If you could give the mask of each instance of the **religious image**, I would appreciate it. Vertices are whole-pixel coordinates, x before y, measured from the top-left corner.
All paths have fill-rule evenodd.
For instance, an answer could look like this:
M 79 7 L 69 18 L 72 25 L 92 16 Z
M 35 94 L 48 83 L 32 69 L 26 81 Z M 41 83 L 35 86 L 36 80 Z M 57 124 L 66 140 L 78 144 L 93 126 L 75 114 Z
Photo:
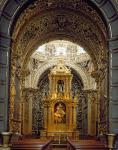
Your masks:
M 64 92 L 64 81 L 63 80 L 59 80 L 57 86 L 57 91 L 60 92 Z
M 66 123 L 66 109 L 65 104 L 60 102 L 61 103 L 57 103 L 55 104 L 54 113 L 54 122 L 57 123 Z

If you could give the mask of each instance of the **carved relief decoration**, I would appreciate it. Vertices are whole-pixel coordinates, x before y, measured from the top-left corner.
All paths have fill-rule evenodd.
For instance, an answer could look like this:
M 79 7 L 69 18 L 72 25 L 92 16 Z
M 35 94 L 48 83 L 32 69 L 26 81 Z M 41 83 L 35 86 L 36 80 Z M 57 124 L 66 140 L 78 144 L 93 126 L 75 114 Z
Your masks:
M 24 131 L 23 132 L 27 134 L 27 133 L 31 133 L 29 134 L 33 133 L 37 134 L 39 131 L 39 130 L 43 128 L 43 117 L 44 119 L 43 112 L 43 93 L 42 95 L 43 88 L 42 90 L 38 89 L 32 89 L 28 88 L 30 89 L 24 89 L 24 93 L 23 91 L 24 97 L 24 123 L 23 122 L 24 126 L 24 130 L 23 128 Z M 29 126 L 30 126 L 30 130 L 28 131 Z M 31 103 L 30 100 L 32 101 L 32 104 L 29 103 Z M 28 106 L 31 105 L 31 107 Z M 30 112 L 31 110 L 31 114 Z
M 33 50 L 36 45 L 40 43 L 39 41 L 45 42 L 47 38 L 48 41 L 49 40 L 53 39 L 50 37 L 60 38 L 60 36 L 63 38 L 68 38 L 73 41 L 77 42 L 88 50 L 88 52 L 94 57 L 93 61 L 97 61 L 96 57 L 93 53 L 99 53 L 102 45 L 106 50 L 105 44 L 106 30 L 103 22 L 95 10 L 84 1 L 77 0 L 75 1 L 66 1 L 66 0 L 62 2 L 57 0 L 58 1 L 53 1 L 47 2 L 37 1 L 26 9 L 25 11 L 20 17 L 14 29 L 15 31 L 13 37 L 14 41 L 15 39 L 15 45 L 13 42 L 13 49 L 16 51 L 21 51 L 18 53 L 25 53 L 24 58 L 27 54 L 28 49 L 28 53 Z
M 31 4 L 21 15 L 17 21 L 16 26 L 15 24 L 14 31 L 12 37 L 13 40 L 12 45 L 12 51 L 11 56 L 13 59 L 11 62 L 11 74 L 10 97 L 10 118 L 9 124 L 11 132 L 14 129 L 19 132 L 21 132 L 21 123 L 23 119 L 22 116 L 21 104 L 23 99 L 22 96 L 22 91 L 25 86 L 25 81 L 26 77 L 30 74 L 28 67 L 28 63 L 30 59 L 30 57 L 33 52 L 39 45 L 51 40 L 58 39 L 65 39 L 76 43 L 80 45 L 85 48 L 90 55 L 94 70 L 92 72 L 89 76 L 87 70 L 90 61 L 86 61 L 82 63 L 78 62 L 76 65 L 66 61 L 66 65 L 78 71 L 83 81 L 85 90 L 91 87 L 90 79 L 92 75 L 93 79 L 94 77 L 97 84 L 98 96 L 97 102 L 99 106 L 98 113 L 99 122 L 101 123 L 102 119 L 106 121 L 106 117 L 102 117 L 101 114 L 103 108 L 100 107 L 102 101 L 104 109 L 107 105 L 106 98 L 101 101 L 100 97 L 104 95 L 100 90 L 102 87 L 104 78 L 107 78 L 107 67 L 108 63 L 107 46 L 106 48 L 107 43 L 106 39 L 107 33 L 105 25 L 103 21 L 100 17 L 100 14 L 91 6 L 84 0 L 62 0 L 64 1 L 56 0 L 45 1 L 41 0 L 37 0 Z M 36 88 L 37 86 L 37 82 L 44 71 L 52 66 L 54 66 L 55 62 L 51 62 L 47 61 L 47 63 L 43 64 L 43 67 L 39 66 L 39 62 L 37 60 L 33 60 L 35 73 L 36 73 L 32 81 L 31 85 Z M 35 110 L 39 108 L 39 103 L 41 103 L 40 106 L 42 106 L 42 95 L 38 94 L 40 98 L 36 98 L 36 95 L 34 94 L 35 100 L 34 98 L 33 110 L 35 115 L 33 120 L 34 124 L 33 127 L 33 131 L 37 131 L 39 126 L 43 124 L 37 125 L 36 122 L 39 116 Z M 20 108 L 18 113 L 16 114 L 16 110 L 14 109 L 16 99 Z M 105 124 L 103 125 L 100 124 L 99 128 L 106 129 Z M 107 111 L 105 108 L 104 116 L 108 116 Z M 79 118 L 81 118 L 81 113 L 79 113 Z M 75 84 L 73 87 L 78 88 Z M 42 111 L 42 107 L 38 109 Z M 18 96 L 18 91 L 20 92 Z M 26 102 L 26 106 L 28 105 Z
M 85 15 L 87 17 L 88 17 L 96 23 L 97 23 L 97 24 L 104 34 L 105 36 L 106 34 L 106 29 L 104 23 L 99 15 L 95 9 L 86 2 L 88 1 L 82 0 L 63 0 L 63 2 L 59 0 L 54 0 L 56 1 L 52 0 L 48 1 L 37 0 L 33 3 L 26 9 L 25 10 L 21 15 L 19 18 L 19 19 L 15 27 L 16 33 L 15 32 L 13 36 L 15 39 L 18 34 L 19 34 L 20 30 L 21 27 L 25 25 L 24 24 L 36 16 L 40 13 L 41 15 L 45 10 L 49 11 L 51 9 L 55 9 L 57 10 L 61 8 L 62 9 L 70 9 L 72 11 L 76 11 L 74 12 L 79 13 Z
M 100 108 L 99 113 L 100 111 L 99 118 L 100 119 L 99 122 L 100 122 L 99 127 L 100 128 L 99 131 L 101 133 L 107 133 L 108 131 L 108 91 L 107 86 L 108 82 L 107 84 L 108 81 L 106 73 L 105 72 L 104 77 L 101 81 L 100 84 L 101 89 L 100 87 L 99 91 L 99 95 L 100 99 L 99 110 Z
M 66 64 L 66 66 L 68 66 L 74 69 L 75 71 L 76 69 L 76 71 L 81 77 L 84 84 L 84 89 L 86 89 L 93 88 L 93 84 L 89 84 L 91 83 L 88 81 L 92 80 L 92 79 L 88 73 L 86 72 L 88 71 L 85 71 L 80 67 L 73 63 L 71 62 L 73 61 L 69 62 L 68 61 L 64 64 Z M 35 69 L 35 72 L 31 72 L 33 73 L 32 80 L 32 84 L 31 86 L 34 88 L 38 87 L 37 86 L 38 80 L 40 77 L 45 71 L 46 70 L 52 67 L 58 63 L 55 61 L 49 61 L 43 65 L 38 67 L 36 71 Z M 29 84 L 31 83 L 27 83 L 27 85 L 31 85 Z
M 81 88 L 78 96 L 78 100 L 77 113 L 77 128 L 79 131 L 80 135 L 86 135 L 88 132 L 88 124 L 87 126 L 88 122 L 88 100 L 87 96 L 83 90 Z
M 41 91 L 40 93 L 40 90 L 36 92 L 33 97 L 32 113 L 32 132 L 37 133 L 38 133 L 39 130 L 43 129 L 44 125 L 43 122 L 44 124 L 43 118 L 44 120 L 43 111 L 44 113 L 43 106 L 43 95 Z M 44 87 L 42 90 L 45 89 Z

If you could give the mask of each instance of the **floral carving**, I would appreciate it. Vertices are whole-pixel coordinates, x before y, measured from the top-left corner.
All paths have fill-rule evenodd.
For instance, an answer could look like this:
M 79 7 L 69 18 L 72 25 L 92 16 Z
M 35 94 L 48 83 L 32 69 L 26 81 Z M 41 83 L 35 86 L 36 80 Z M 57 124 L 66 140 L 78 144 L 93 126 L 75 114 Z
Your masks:
M 105 46 L 106 44 L 105 38 L 107 35 L 106 28 L 104 23 L 97 11 L 90 6 L 85 0 L 51 0 L 36 0 L 25 10 L 19 18 L 17 22 L 12 36 L 13 40 L 12 47 L 13 50 L 11 55 L 19 58 L 19 60 L 14 60 L 17 62 L 13 63 L 12 67 L 11 76 L 12 89 L 14 89 L 15 81 L 16 76 L 19 81 L 19 87 L 22 81 L 23 83 L 24 75 L 28 75 L 29 71 L 25 71 L 26 63 L 25 63 L 29 58 L 30 55 L 35 48 L 34 48 L 37 44 L 41 44 L 41 42 L 45 42 L 47 39 L 49 40 L 53 39 L 50 37 L 58 38 L 62 37 L 60 39 L 67 38 L 81 45 L 86 48 L 91 56 L 96 65 L 93 75 L 97 78 L 97 82 L 100 90 L 101 85 L 100 83 L 100 79 L 106 76 L 105 69 L 107 68 L 106 63 L 107 51 Z M 13 119 L 13 109 L 15 93 L 11 95 L 11 102 L 10 102 L 12 114 L 9 119 Z M 33 130 L 38 129 L 36 122 L 37 118 L 34 117 L 34 123 Z M 34 110 L 38 108 L 37 106 L 38 98 L 37 97 L 33 106 Z M 78 118 L 81 119 L 81 112 L 79 112 Z M 43 92 L 43 94 L 45 93 L 47 92 Z M 35 112 L 34 114 L 38 113 L 33 111 Z M 105 66 L 104 64 L 105 61 Z M 41 110 L 42 112 L 42 107 Z

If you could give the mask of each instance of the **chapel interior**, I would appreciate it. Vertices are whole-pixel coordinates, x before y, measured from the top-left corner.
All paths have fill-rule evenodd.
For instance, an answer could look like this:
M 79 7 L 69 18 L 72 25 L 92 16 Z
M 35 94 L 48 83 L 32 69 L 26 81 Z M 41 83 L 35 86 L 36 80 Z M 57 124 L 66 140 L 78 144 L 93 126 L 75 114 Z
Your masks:
M 21 1 L 19 0 L 11 0 L 17 4 L 15 5 L 25 3 L 16 15 L 12 23 L 13 24 L 9 32 L 11 36 L 10 52 L 5 55 L 9 55 L 8 76 L 6 83 L 8 83 L 8 89 L 7 116 L 6 122 L 0 125 L 0 129 L 1 135 L 6 135 L 6 131 L 12 135 L 11 140 L 13 145 L 8 148 L 7 145 L 5 150 L 17 150 L 22 148 L 23 143 L 25 148 L 32 144 L 32 150 L 44 149 L 53 150 L 62 150 L 66 149 L 71 150 L 77 149 L 82 150 L 88 149 L 95 150 L 108 150 L 109 148 L 113 149 L 114 141 L 111 147 L 106 145 L 105 139 L 108 134 L 116 140 L 118 132 L 117 123 L 112 129 L 112 116 L 115 115 L 115 121 L 117 122 L 117 103 L 113 103 L 116 107 L 110 116 L 111 107 L 110 98 L 112 99 L 110 94 L 110 85 L 113 87 L 117 87 L 117 81 L 114 85 L 111 83 L 110 64 L 114 63 L 109 60 L 113 57 L 109 53 L 108 40 L 110 35 L 107 21 L 97 5 L 91 0 L 28 0 L 26 3 Z M 12 11 L 3 14 L 8 20 L 9 18 Z M 0 102 L 1 107 L 0 116 L 4 110 L 3 102 Z M 106 3 L 101 0 L 97 3 L 102 7 Z M 1 1 L 0 6 L 2 7 L 5 1 Z M 0 55 L 1 60 L 4 60 L 4 55 Z M 3 39 L 5 35 L 1 32 L 0 30 Z M 117 90 L 112 92 L 117 95 Z M 9 10 L 12 6 L 11 4 L 8 8 Z M 0 93 L 5 93 L 2 89 Z M 79 144 L 79 148 L 74 145 Z M 113 69 L 117 70 L 117 66 Z M 39 148 L 42 144 L 43 148 Z M 116 77 L 112 80 L 115 81 Z M 0 120 L 2 122 L 1 117 Z
M 96 122 L 97 116 L 96 112 L 97 108 L 97 97 L 96 84 L 95 79 L 91 76 L 91 72 L 92 72 L 94 68 L 93 63 L 89 54 L 81 47 L 71 42 L 62 40 L 54 40 L 43 45 L 38 47 L 38 48 L 30 57 L 28 64 L 28 73 L 24 82 L 25 87 L 23 90 L 23 99 L 24 103 L 22 104 L 23 114 L 23 120 L 21 128 L 19 128 L 23 131 L 18 131 L 27 134 L 33 134 L 38 133 L 39 129 L 41 131 L 41 135 L 44 136 L 44 134 L 47 136 L 54 136 L 62 132 L 64 135 L 64 133 L 68 136 L 72 136 L 73 134 L 84 135 L 91 135 L 96 136 Z M 11 130 L 16 129 L 11 126 Z M 16 106 L 16 108 L 20 106 Z

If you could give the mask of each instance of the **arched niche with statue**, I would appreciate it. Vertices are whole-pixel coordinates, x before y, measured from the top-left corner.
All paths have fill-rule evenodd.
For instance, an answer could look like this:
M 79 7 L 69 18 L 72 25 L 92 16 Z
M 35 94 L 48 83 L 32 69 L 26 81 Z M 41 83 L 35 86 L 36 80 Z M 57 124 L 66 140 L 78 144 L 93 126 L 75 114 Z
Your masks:
M 58 80 L 57 83 L 57 91 L 60 92 L 64 92 L 64 81 L 62 80 Z

